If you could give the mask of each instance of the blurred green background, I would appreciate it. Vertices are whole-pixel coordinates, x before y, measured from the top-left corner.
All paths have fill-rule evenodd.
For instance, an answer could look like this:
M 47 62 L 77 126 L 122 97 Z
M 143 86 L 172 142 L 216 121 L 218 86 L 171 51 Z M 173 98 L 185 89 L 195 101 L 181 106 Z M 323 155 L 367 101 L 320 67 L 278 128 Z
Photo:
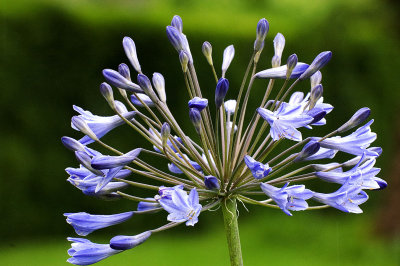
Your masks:
M 130 201 L 101 201 L 85 196 L 67 182 L 64 168 L 77 165 L 73 155 L 61 145 L 60 137 L 66 135 L 79 138 L 80 134 L 70 128 L 70 118 L 75 114 L 71 107 L 75 104 L 100 115 L 112 114 L 97 89 L 102 80 L 101 69 L 116 68 L 120 62 L 127 62 L 121 44 L 123 36 L 130 36 L 135 40 L 142 68 L 145 73 L 161 72 L 166 79 L 168 104 L 172 106 L 178 120 L 194 134 L 187 115 L 187 97 L 178 59 L 165 34 L 165 29 L 173 15 L 178 14 L 184 19 L 184 33 L 188 36 L 204 95 L 212 101 L 215 85 L 209 68 L 201 53 L 201 44 L 207 40 L 213 44 L 214 64 L 220 69 L 224 47 L 235 44 L 236 55 L 227 75 L 231 85 L 227 98 L 235 96 L 251 53 L 257 21 L 264 16 L 270 22 L 270 28 L 259 69 L 268 68 L 273 54 L 272 41 L 278 31 L 287 38 L 282 62 L 292 53 L 296 53 L 301 61 L 310 63 L 319 52 L 330 49 L 333 53 L 332 61 L 322 70 L 325 101 L 336 107 L 328 117 L 328 125 L 316 130 L 321 135 L 336 128 L 361 107 L 367 106 L 372 109 L 373 129 L 379 135 L 374 146 L 381 146 L 384 151 L 377 164 L 382 170 L 379 176 L 389 181 L 389 188 L 381 192 L 370 191 L 370 201 L 362 206 L 365 214 L 351 215 L 332 210 L 296 213 L 290 218 L 278 210 L 248 207 L 240 209 L 240 225 L 245 265 L 400 265 L 399 203 L 400 148 L 399 89 L 400 42 L 399 5 L 396 1 L 362 0 L 345 1 L 341 0 L 308 1 L 304 0 L 222 1 L 136 0 L 0 0 L 0 39 L 1 43 L 0 76 L 0 158 L 1 174 L 0 197 L 0 265 L 66 265 L 68 242 L 64 239 L 75 234 L 65 220 L 62 213 L 83 211 L 108 214 L 137 208 Z M 203 213 L 195 228 L 180 227 L 151 237 L 144 245 L 103 261 L 98 265 L 228 265 L 228 256 L 220 212 Z M 97 232 L 89 238 L 104 243 L 117 234 L 135 234 L 163 223 L 166 215 L 160 214 L 153 216 L 138 216 L 126 223 Z M 103 139 L 107 142 L 125 151 L 142 145 L 142 139 L 128 128 L 122 127 Z M 256 82 L 250 101 L 255 107 L 264 93 L 265 82 Z M 307 92 L 310 85 L 304 84 L 297 88 Z

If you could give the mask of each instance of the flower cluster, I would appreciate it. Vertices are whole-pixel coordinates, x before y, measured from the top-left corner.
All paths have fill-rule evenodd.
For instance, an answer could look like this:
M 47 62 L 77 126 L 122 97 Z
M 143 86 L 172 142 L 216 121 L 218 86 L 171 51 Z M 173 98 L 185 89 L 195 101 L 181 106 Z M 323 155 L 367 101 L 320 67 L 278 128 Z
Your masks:
M 96 115 L 77 106 L 72 107 L 79 114 L 71 118 L 72 129 L 82 132 L 84 136 L 78 140 L 68 137 L 62 137 L 63 144 L 74 153 L 79 163 L 79 168 L 67 168 L 68 181 L 87 195 L 103 199 L 125 199 L 138 202 L 137 209 L 110 215 L 98 215 L 81 212 L 64 214 L 79 236 L 86 236 L 94 231 L 126 221 L 140 214 L 164 211 L 168 214 L 164 225 L 132 236 L 120 235 L 113 237 L 108 244 L 97 244 L 83 238 L 67 238 L 72 242 L 68 262 L 78 265 L 88 265 L 141 244 L 153 234 L 184 223 L 188 226 L 195 226 L 201 213 L 215 207 L 227 208 L 227 202 L 239 200 L 245 203 L 280 209 L 289 216 L 295 211 L 332 207 L 347 213 L 361 213 L 360 205 L 369 198 L 364 190 L 379 190 L 388 186 L 384 180 L 376 176 L 381 169 L 374 167 L 376 159 L 381 153 L 381 147 L 370 147 L 377 135 L 371 131 L 372 120 L 364 124 L 370 113 L 370 108 L 363 107 L 339 128 L 320 137 L 312 135 L 312 127 L 326 125 L 326 116 L 333 110 L 333 106 L 324 102 L 321 69 L 331 60 L 332 52 L 321 52 L 310 64 L 299 62 L 296 54 L 289 55 L 286 65 L 281 64 L 286 39 L 279 32 L 273 40 L 274 52 L 271 68 L 257 72 L 257 66 L 269 28 L 268 20 L 262 19 L 258 22 L 252 56 L 236 98 L 231 100 L 225 99 L 230 87 L 227 72 L 236 52 L 232 44 L 224 50 L 220 77 L 214 67 L 211 43 L 203 42 L 202 51 L 215 79 L 215 106 L 210 106 L 208 99 L 203 98 L 188 40 L 183 31 L 182 19 L 175 15 L 166 30 L 169 41 L 178 53 L 188 94 L 188 116 L 199 137 L 199 143 L 187 135 L 172 114 L 167 103 L 167 91 L 165 81 L 161 73 L 154 73 L 151 79 L 143 74 L 138 58 L 134 41 L 128 37 L 123 38 L 123 48 L 130 63 L 138 74 L 135 80 L 126 64 L 120 64 L 118 70 L 104 69 L 103 74 L 106 81 L 99 86 L 101 93 L 115 115 L 105 117 Z M 136 148 L 122 152 L 102 141 L 103 137 L 115 128 L 126 124 L 148 142 L 148 147 Z M 255 83 L 262 83 L 268 78 L 267 88 L 260 104 L 251 110 L 254 114 L 251 121 L 244 121 L 251 90 Z M 339 189 L 330 193 L 322 193 L 310 190 L 303 184 L 288 185 L 315 179 L 339 184 Z M 333 159 L 338 152 L 356 156 L 344 162 L 310 163 L 322 159 Z M 144 152 L 164 161 L 165 169 L 151 165 L 140 157 Z M 122 192 L 128 185 L 146 190 L 148 197 L 140 197 Z M 293 91 L 296 85 L 310 79 L 310 90 L 305 97 L 303 92 Z M 131 173 L 147 178 L 148 182 L 142 183 L 130 177 Z M 89 146 L 94 143 L 111 155 L 105 155 Z M 284 140 L 293 144 L 289 148 L 278 150 Z M 274 86 L 279 83 L 279 79 L 283 80 L 279 90 L 274 90 Z M 114 99 L 116 89 L 120 96 L 120 101 Z

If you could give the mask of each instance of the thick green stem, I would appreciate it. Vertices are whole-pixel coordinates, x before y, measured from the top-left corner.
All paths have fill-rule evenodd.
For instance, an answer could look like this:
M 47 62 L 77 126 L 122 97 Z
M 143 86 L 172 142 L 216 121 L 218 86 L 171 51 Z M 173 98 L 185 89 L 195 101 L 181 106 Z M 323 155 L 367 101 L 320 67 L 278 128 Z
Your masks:
M 225 230 L 226 234 L 229 251 L 230 256 L 231 266 L 242 266 L 243 263 L 240 240 L 237 216 L 237 207 L 236 198 L 227 198 L 222 201 L 221 204 L 223 214 Z

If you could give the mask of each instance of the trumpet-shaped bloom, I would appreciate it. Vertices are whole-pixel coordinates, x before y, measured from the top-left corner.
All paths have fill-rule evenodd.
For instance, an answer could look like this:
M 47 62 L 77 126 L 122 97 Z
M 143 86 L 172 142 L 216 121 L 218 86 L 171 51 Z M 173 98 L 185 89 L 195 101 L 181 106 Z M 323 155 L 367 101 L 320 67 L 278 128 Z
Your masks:
M 295 107 L 290 106 L 286 103 L 282 103 L 277 111 L 273 112 L 269 110 L 262 108 L 258 108 L 257 111 L 263 119 L 269 123 L 271 128 L 270 133 L 273 140 L 278 140 L 281 138 L 285 138 L 290 139 L 296 141 L 301 141 L 302 137 L 301 132 L 296 129 L 297 128 L 306 126 L 312 122 L 315 119 L 309 115 L 303 114 L 303 110 L 300 105 Z
M 117 250 L 113 249 L 107 244 L 101 244 L 93 243 L 87 239 L 81 238 L 73 238 L 69 237 L 68 240 L 72 242 L 71 247 L 68 251 L 68 254 L 72 257 L 66 261 L 72 264 L 79 265 L 88 265 L 93 264 L 115 254 L 122 252 L 121 250 Z
M 97 137 L 99 139 L 105 135 L 110 131 L 115 128 L 125 123 L 118 115 L 110 116 L 101 116 L 93 115 L 90 111 L 86 111 L 81 108 L 77 106 L 73 106 L 74 110 L 81 114 L 77 117 L 81 117 L 87 124 Z M 132 120 L 137 112 L 131 111 L 133 112 L 126 112 L 121 114 L 128 120 Z M 85 145 L 95 141 L 88 136 L 85 136 L 78 141 Z M 78 130 L 74 125 L 71 125 L 73 129 Z
M 329 205 L 344 212 L 355 213 L 362 213 L 361 209 L 358 205 L 362 204 L 368 200 L 368 195 L 363 191 L 361 186 L 354 183 L 354 180 L 349 179 L 335 192 L 327 194 L 323 193 L 314 193 L 313 199 L 324 204 Z
M 247 166 L 251 171 L 253 176 L 257 179 L 261 179 L 265 177 L 271 172 L 272 168 L 267 164 L 263 164 L 255 160 L 251 157 L 247 155 L 244 158 L 245 162 Z
M 169 221 L 174 222 L 180 223 L 186 221 L 186 226 L 194 226 L 198 221 L 198 217 L 201 211 L 202 206 L 199 202 L 199 198 L 196 188 L 192 188 L 189 195 L 182 189 L 176 189 L 172 191 L 171 196 L 171 200 L 162 198 L 159 201 L 161 205 L 169 214 L 167 218 Z
M 314 194 L 311 190 L 305 189 L 305 185 L 296 185 L 288 187 L 288 182 L 281 188 L 277 188 L 273 186 L 266 183 L 261 183 L 260 185 L 263 192 L 277 203 L 277 204 L 287 215 L 292 216 L 289 210 L 296 211 L 306 210 L 308 208 L 308 204 L 306 200 L 311 198 Z
M 89 214 L 85 212 L 73 213 L 63 213 L 67 218 L 67 223 L 71 224 L 74 228 L 76 233 L 81 236 L 85 236 L 96 230 L 100 229 L 120 223 L 121 223 L 131 218 L 134 213 L 132 212 L 126 212 L 117 214 L 109 215 L 95 215 Z
M 351 183 L 354 182 L 359 185 L 363 189 L 382 189 L 386 187 L 387 183 L 382 179 L 375 176 L 380 172 L 380 168 L 373 167 L 376 161 L 373 157 L 363 162 L 363 158 L 361 158 L 358 164 L 357 164 L 351 169 L 345 172 L 333 172 L 329 171 L 315 172 L 316 176 L 323 180 L 330 182 L 336 183 L 343 184 L 350 178 L 349 182 Z
M 121 235 L 113 237 L 110 241 L 110 247 L 117 250 L 125 250 L 133 248 L 141 244 L 147 240 L 151 235 L 151 231 L 146 231 L 142 233 L 134 236 L 125 236 Z
M 376 138 L 376 133 L 372 132 L 370 126 L 373 122 L 373 119 L 363 126 L 359 128 L 354 132 L 348 136 L 342 137 L 338 136 L 325 139 L 320 142 L 321 147 L 338 150 L 344 152 L 351 154 L 360 156 L 365 153 L 367 157 L 368 156 L 378 156 L 378 153 L 367 149 L 370 145 Z M 321 138 L 314 138 L 315 140 L 319 140 Z

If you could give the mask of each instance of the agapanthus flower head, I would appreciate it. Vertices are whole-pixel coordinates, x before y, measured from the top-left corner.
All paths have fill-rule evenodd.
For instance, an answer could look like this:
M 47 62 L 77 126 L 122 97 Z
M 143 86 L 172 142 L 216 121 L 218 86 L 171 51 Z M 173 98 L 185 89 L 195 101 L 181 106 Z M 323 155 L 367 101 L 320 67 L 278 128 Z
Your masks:
M 202 94 L 203 85 L 197 74 L 188 39 L 183 32 L 183 20 L 175 15 L 166 30 L 168 39 L 177 52 L 177 56 L 182 68 L 183 79 L 175 78 L 177 82 L 184 81 L 178 88 L 186 85 L 189 116 L 185 120 L 190 120 L 196 131 L 185 127 L 174 115 L 177 96 L 182 97 L 183 91 L 175 89 L 170 92 L 175 102 L 166 99 L 167 89 L 163 74 L 155 72 L 150 82 L 149 73 L 143 73 L 138 60 L 135 42 L 127 36 L 123 40 L 123 48 L 128 59 L 137 73 L 137 84 L 133 83 L 129 67 L 122 62 L 116 71 L 108 68 L 102 71 L 106 81 L 100 85 L 100 92 L 114 112 L 112 116 L 99 116 L 74 105 L 74 110 L 80 113 L 71 119 L 71 127 L 84 135 L 80 140 L 62 136 L 62 142 L 66 148 L 74 152 L 79 166 L 67 168 L 68 182 L 90 197 L 108 200 L 129 200 L 137 202 L 137 206 L 125 212 L 108 215 L 95 215 L 84 212 L 64 214 L 78 235 L 86 235 L 96 230 L 126 221 L 134 215 L 164 213 L 165 223 L 157 228 L 114 236 L 108 244 L 97 244 L 81 238 L 68 238 L 72 242 L 68 262 L 79 265 L 89 265 L 123 251 L 140 245 L 152 235 L 182 224 L 193 226 L 199 222 L 200 214 L 209 210 L 222 210 L 230 251 L 232 265 L 242 265 L 238 229 L 238 202 L 279 209 L 291 217 L 293 212 L 332 207 L 348 213 L 362 213 L 359 206 L 369 198 L 364 190 L 381 190 L 387 186 L 386 181 L 376 176 L 381 169 L 374 166 L 382 151 L 381 147 L 370 147 L 377 136 L 371 129 L 372 120 L 362 125 L 372 111 L 366 107 L 359 110 L 345 123 L 335 130 L 318 136 L 313 127 L 326 125 L 328 119 L 341 119 L 332 115 L 334 106 L 324 102 L 321 70 L 331 60 L 332 52 L 321 52 L 310 65 L 298 61 L 297 54 L 288 56 L 286 65 L 281 66 L 282 55 L 285 44 L 285 37 L 279 32 L 273 40 L 274 52 L 271 68 L 259 71 L 257 67 L 265 58 L 261 55 L 269 28 L 269 22 L 263 18 L 257 23 L 256 36 L 249 64 L 243 74 L 244 78 L 239 84 L 233 77 L 230 94 L 233 98 L 225 101 L 230 84 L 226 76 L 227 70 L 232 63 L 235 52 L 234 45 L 229 45 L 223 52 L 221 72 L 214 68 L 211 43 L 204 42 L 201 49 L 211 70 L 211 74 L 215 80 L 215 107 L 208 105 L 209 91 Z M 140 138 L 140 147 L 111 147 L 103 137 L 117 127 L 126 124 L 138 134 L 135 138 Z M 307 180 L 341 184 L 341 188 L 331 193 L 322 193 L 308 189 Z M 339 151 L 354 155 L 352 159 L 342 162 L 332 160 Z M 306 93 L 296 86 L 304 79 L 310 79 L 311 89 Z M 254 97 L 250 93 L 256 90 L 263 92 L 264 97 Z M 94 141 L 101 148 L 100 152 L 90 146 Z M 352 129 L 355 131 L 345 136 L 341 134 Z M 257 98 L 261 99 L 256 105 L 250 104 Z M 131 185 L 137 189 L 124 190 Z M 267 86 L 264 79 L 270 79 Z

